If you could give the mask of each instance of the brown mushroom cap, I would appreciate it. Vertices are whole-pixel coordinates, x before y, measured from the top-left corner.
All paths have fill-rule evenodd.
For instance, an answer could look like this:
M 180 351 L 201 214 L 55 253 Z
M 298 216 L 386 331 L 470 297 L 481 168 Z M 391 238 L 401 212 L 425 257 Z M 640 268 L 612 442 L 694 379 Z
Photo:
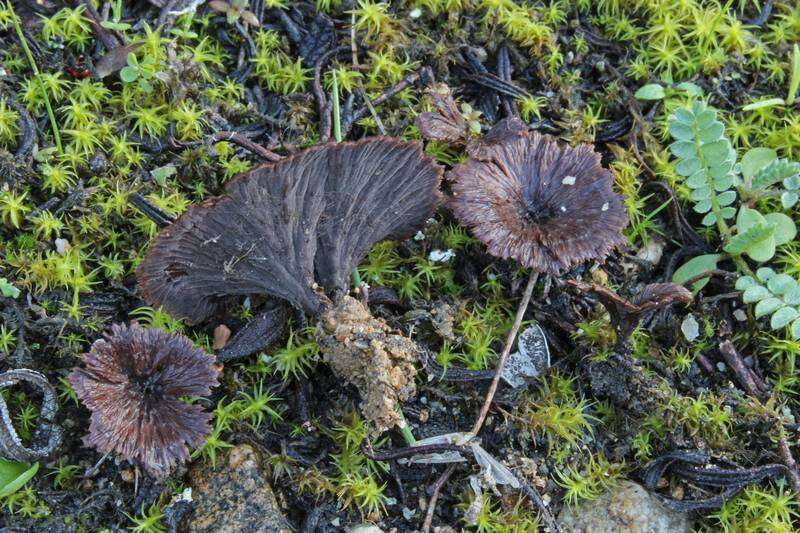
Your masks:
M 182 335 L 167 333 L 159 329 L 145 329 L 134 323 L 129 326 L 115 324 L 105 339 L 97 340 L 83 357 L 85 368 L 75 368 L 68 378 L 78 397 L 92 413 L 89 433 L 83 441 L 103 453 L 115 451 L 127 459 L 139 461 L 148 472 L 156 477 L 164 477 L 190 454 L 187 446 L 201 446 L 210 430 L 210 414 L 203 411 L 202 406 L 187 404 L 180 398 L 206 396 L 217 383 L 218 370 L 213 364 L 212 356 L 194 347 L 191 341 Z
M 600 156 L 588 145 L 562 147 L 551 137 L 520 129 L 504 120 L 495 128 L 501 133 L 487 135 L 485 142 L 471 150 L 472 159 L 453 168 L 447 176 L 453 182 L 451 208 L 463 224 L 472 230 L 473 234 L 486 244 L 490 253 L 498 257 L 515 259 L 523 265 L 540 272 L 559 273 L 582 261 L 593 259 L 603 260 L 615 247 L 623 246 L 626 241 L 621 232 L 627 223 L 627 216 L 620 196 L 612 191 L 612 175 L 600 164 Z
M 234 179 L 226 186 L 226 196 L 211 199 L 191 208 L 157 237 L 137 271 L 137 277 L 146 301 L 192 323 L 199 322 L 213 313 L 221 298 L 233 295 L 260 294 L 281 298 L 310 314 L 318 313 L 321 307 L 320 298 L 313 288 L 315 281 L 328 290 L 346 290 L 349 274 L 376 241 L 408 236 L 430 216 L 438 200 L 438 187 L 442 172 L 432 159 L 424 156 L 420 144 L 379 137 L 350 143 L 328 144 L 313 147 L 277 162 L 264 165 Z

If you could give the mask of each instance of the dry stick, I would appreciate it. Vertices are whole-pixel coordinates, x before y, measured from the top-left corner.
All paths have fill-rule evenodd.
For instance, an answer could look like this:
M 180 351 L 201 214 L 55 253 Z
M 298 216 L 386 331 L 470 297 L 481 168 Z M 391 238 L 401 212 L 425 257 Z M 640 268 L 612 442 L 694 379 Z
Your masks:
M 800 501 L 800 475 L 796 461 L 793 457 L 785 436 L 784 428 L 780 425 L 780 430 L 781 436 L 778 442 L 779 454 L 783 463 L 788 468 L 789 479 L 795 493 L 795 498 Z
M 433 516 L 438 498 L 440 492 L 455 470 L 456 466 L 455 464 L 451 464 L 442 474 L 437 480 L 432 487 L 432 491 L 422 528 L 421 529 L 422 533 L 428 533 L 431 527 Z
M 506 339 L 504 347 L 491 384 L 488 391 L 483 405 L 476 421 L 470 433 L 474 436 L 478 435 L 488 413 L 490 409 L 492 401 L 497 390 L 502 372 L 521 324 L 531 298 L 533 289 L 538 279 L 538 272 L 532 272 L 516 314 L 514 323 Z
M 684 282 L 680 284 L 688 288 L 689 288 L 695 283 L 703 279 L 708 278 L 715 276 L 726 277 L 733 277 L 737 275 L 729 271 L 724 270 L 720 269 L 712 269 L 696 275 L 684 281 Z
M 395 85 L 389 88 L 380 95 L 370 102 L 372 106 L 377 106 L 389 99 L 413 84 L 421 77 L 421 72 L 428 68 L 424 66 L 420 72 L 414 73 L 407 76 Z M 365 115 L 371 109 L 375 107 L 364 106 L 354 111 L 350 116 L 346 117 L 346 122 L 343 126 L 343 135 L 347 134 L 354 123 Z
M 242 134 L 231 131 L 221 131 L 214 134 L 211 138 L 211 142 L 228 141 L 248 150 L 262 158 L 269 161 L 274 162 L 281 160 L 284 157 L 275 153 L 256 143 Z
M 82 0 L 82 4 L 86 9 L 86 16 L 95 33 L 103 44 L 106 50 L 110 51 L 119 46 L 116 37 L 101 26 L 102 19 L 90 0 Z
M 364 101 L 376 123 L 377 126 L 382 135 L 387 135 L 387 132 L 371 101 L 364 91 L 362 82 L 359 80 L 356 91 L 360 98 Z M 352 9 L 351 14 L 350 37 L 352 59 L 352 63 L 355 70 L 359 68 L 356 40 L 356 33 L 355 28 L 356 20 L 355 15 L 356 11 Z
M 505 344 L 492 381 L 477 419 L 469 434 L 477 436 L 484 422 L 499 384 L 501 375 L 526 311 L 532 295 L 533 289 L 538 279 L 538 272 L 533 271 L 531 274 L 516 314 L 514 323 L 506 339 Z M 444 485 L 450 477 L 455 469 L 455 465 L 451 465 L 440 477 L 432 487 L 433 491 L 428 507 L 425 520 L 422 527 L 422 532 L 427 533 L 430 529 L 438 495 Z M 540 504 L 541 500 L 535 502 L 542 513 L 546 513 L 546 509 Z
M 341 53 L 351 51 L 350 47 L 343 45 L 330 50 L 321 56 L 317 61 L 314 68 L 313 91 L 317 104 L 317 108 L 320 120 L 319 129 L 319 142 L 324 143 L 329 141 L 331 136 L 331 118 L 332 104 L 327 98 L 322 86 L 322 69 L 325 63 L 331 58 Z
M 750 370 L 746 366 L 733 345 L 729 340 L 725 340 L 719 343 L 719 350 L 728 365 L 733 371 L 737 378 L 748 394 L 757 398 L 762 396 L 754 380 Z

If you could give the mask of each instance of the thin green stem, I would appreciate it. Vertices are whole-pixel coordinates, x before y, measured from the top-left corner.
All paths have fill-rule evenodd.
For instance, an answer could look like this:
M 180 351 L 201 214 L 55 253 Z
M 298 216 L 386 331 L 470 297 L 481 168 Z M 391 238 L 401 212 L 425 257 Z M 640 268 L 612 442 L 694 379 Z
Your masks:
M 354 268 L 351 273 L 351 276 L 353 283 L 356 287 L 360 287 L 362 285 L 363 281 L 358 270 L 358 268 Z
M 12 15 L 12 23 L 27 59 L 37 81 L 44 100 L 53 133 L 54 140 L 58 154 L 62 156 L 63 152 L 60 135 L 55 116 L 43 81 L 41 77 L 40 72 L 23 33 L 19 20 L 10 1 L 6 4 Z
M 402 420 L 403 424 L 400 430 L 403 437 L 406 443 L 410 446 L 416 444 L 416 439 L 411 431 L 403 413 L 401 409 L 398 406 L 397 412 Z
M 333 124 L 333 134 L 334 138 L 337 143 L 342 141 L 340 109 L 339 100 L 338 79 L 335 71 L 333 71 L 332 82 L 332 102 Z

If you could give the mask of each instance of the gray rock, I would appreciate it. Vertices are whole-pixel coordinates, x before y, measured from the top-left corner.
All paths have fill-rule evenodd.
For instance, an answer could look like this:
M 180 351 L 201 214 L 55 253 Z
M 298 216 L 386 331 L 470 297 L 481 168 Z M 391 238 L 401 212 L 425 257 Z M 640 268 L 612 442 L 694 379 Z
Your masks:
M 275 495 L 260 466 L 259 456 L 250 445 L 239 445 L 230 450 L 226 464 L 218 465 L 216 469 L 200 464 L 193 467 L 190 473 L 190 481 L 195 508 L 193 515 L 189 518 L 188 532 L 203 533 L 233 532 L 240 533 L 273 532 L 292 532 L 290 525 L 280 510 Z
M 690 533 L 692 524 L 688 516 L 668 509 L 661 504 L 656 497 L 647 492 L 640 484 L 624 479 L 618 485 L 595 500 L 583 502 L 576 507 L 564 507 L 558 518 L 559 525 L 566 533 Z

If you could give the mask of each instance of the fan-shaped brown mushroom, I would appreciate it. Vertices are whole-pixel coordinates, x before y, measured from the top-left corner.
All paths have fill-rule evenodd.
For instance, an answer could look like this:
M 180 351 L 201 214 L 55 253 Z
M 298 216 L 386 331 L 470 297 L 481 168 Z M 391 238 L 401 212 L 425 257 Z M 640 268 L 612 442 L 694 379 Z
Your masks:
M 167 333 L 159 329 L 145 329 L 134 323 L 129 326 L 115 324 L 105 339 L 97 340 L 83 357 L 85 368 L 75 368 L 69 376 L 69 380 L 79 399 L 92 411 L 90 431 L 84 442 L 104 453 L 115 451 L 127 459 L 138 461 L 153 476 L 163 478 L 190 454 L 188 447 L 201 445 L 209 431 L 210 414 L 203 411 L 200 405 L 186 403 L 182 398 L 208 395 L 217 382 L 218 369 L 213 365 L 213 356 L 195 348 L 190 340 L 182 335 Z
M 345 291 L 349 274 L 375 242 L 388 238 L 400 238 L 411 234 L 431 215 L 437 200 L 441 169 L 429 158 L 423 155 L 420 145 L 387 138 L 374 138 L 351 143 L 328 144 L 310 148 L 278 162 L 261 166 L 231 181 L 224 196 L 211 199 L 191 208 L 157 237 L 137 271 L 138 280 L 146 300 L 191 323 L 199 322 L 211 314 L 222 296 L 257 294 L 280 297 L 311 315 L 319 313 L 324 299 L 314 287 L 319 284 L 327 291 Z
M 538 272 L 559 273 L 580 262 L 591 259 L 603 259 L 616 247 L 624 245 L 625 239 L 621 232 L 627 223 L 627 217 L 620 197 L 612 191 L 612 175 L 600 165 L 600 157 L 590 146 L 562 147 L 552 138 L 529 130 L 516 118 L 500 122 L 485 138 L 467 147 L 472 159 L 453 168 L 447 175 L 452 182 L 453 197 L 450 204 L 454 213 L 487 246 L 490 253 L 498 257 L 515 259 L 521 264 Z
M 442 170 L 432 159 L 424 156 L 420 145 L 387 138 L 375 138 L 351 143 L 327 144 L 303 151 L 276 163 L 265 165 L 233 180 L 226 188 L 226 195 L 191 208 L 157 238 L 137 272 L 145 300 L 195 324 L 211 314 L 221 298 L 233 295 L 258 294 L 282 298 L 311 316 L 322 315 L 317 335 L 325 359 L 339 376 L 360 388 L 365 416 L 383 429 L 399 422 L 396 403 L 414 394 L 412 355 L 416 355 L 415 343 L 391 331 L 382 321 L 372 318 L 360 302 L 340 295 L 347 289 L 350 274 L 374 243 L 387 238 L 401 238 L 413 234 L 434 211 Z M 324 294 L 335 294 L 333 304 Z

